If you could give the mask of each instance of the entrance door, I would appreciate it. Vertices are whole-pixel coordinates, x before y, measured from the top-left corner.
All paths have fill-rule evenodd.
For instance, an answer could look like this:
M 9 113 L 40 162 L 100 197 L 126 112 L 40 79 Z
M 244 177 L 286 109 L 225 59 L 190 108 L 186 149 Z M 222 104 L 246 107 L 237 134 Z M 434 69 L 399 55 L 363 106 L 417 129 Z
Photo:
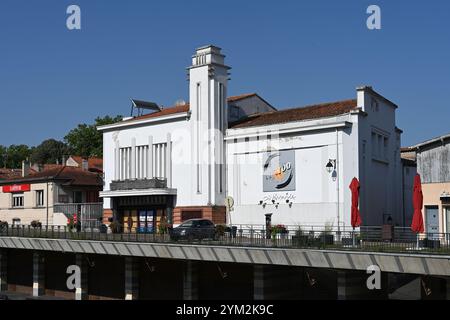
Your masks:
M 141 233 L 153 233 L 154 231 L 155 213 L 157 212 L 154 210 L 139 210 L 139 223 L 138 232 Z
M 425 208 L 426 212 L 426 232 L 429 233 L 429 238 L 433 239 L 438 238 L 439 228 L 439 208 L 437 207 L 427 207 Z

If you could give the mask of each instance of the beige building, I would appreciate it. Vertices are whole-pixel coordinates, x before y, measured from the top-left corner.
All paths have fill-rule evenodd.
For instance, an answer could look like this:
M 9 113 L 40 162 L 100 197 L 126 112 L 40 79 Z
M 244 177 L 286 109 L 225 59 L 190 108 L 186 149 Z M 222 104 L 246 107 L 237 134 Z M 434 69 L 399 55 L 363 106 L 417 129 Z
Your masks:
M 76 214 L 87 227 L 97 225 L 98 219 L 102 214 L 102 204 L 99 198 L 99 192 L 102 187 L 102 180 L 101 175 L 78 168 L 65 166 L 55 166 L 50 169 L 12 179 L 0 180 L 0 221 L 5 221 L 10 225 L 30 225 L 32 221 L 38 221 L 44 226 L 63 226 L 67 225 L 68 218 Z
M 425 228 L 427 233 L 450 233 L 450 134 L 435 138 L 402 150 L 404 154 L 415 155 L 417 163 L 417 172 L 421 175 L 424 200 L 424 205 L 423 209 Z

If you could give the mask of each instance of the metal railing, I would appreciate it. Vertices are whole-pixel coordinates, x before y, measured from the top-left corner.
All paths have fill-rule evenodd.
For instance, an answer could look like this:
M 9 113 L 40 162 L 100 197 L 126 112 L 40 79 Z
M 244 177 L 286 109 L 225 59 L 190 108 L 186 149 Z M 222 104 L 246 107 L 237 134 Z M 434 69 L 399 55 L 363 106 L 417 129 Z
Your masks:
M 16 237 L 39 238 L 83 240 L 160 243 L 182 243 L 208 245 L 254 247 L 281 248 L 323 249 L 380 252 L 405 252 L 417 254 L 431 253 L 436 254 L 450 254 L 450 234 L 445 233 L 422 234 L 417 236 L 405 228 L 392 228 L 389 234 L 381 227 L 363 227 L 356 231 L 341 231 L 341 232 L 317 229 L 313 230 L 275 229 L 268 230 L 264 227 L 253 226 L 249 228 L 236 227 L 223 230 L 216 229 L 215 237 L 182 237 L 172 238 L 170 229 L 166 234 L 152 233 L 116 233 L 106 232 L 105 227 L 101 233 L 100 229 L 91 228 L 79 232 L 75 229 L 70 229 L 66 226 L 53 226 L 38 228 L 30 226 L 0 226 L 0 237 Z
M 103 213 L 103 203 L 65 203 L 63 204 L 55 204 L 53 207 L 55 213 L 62 213 L 69 218 L 76 214 L 81 223 L 81 229 L 83 230 L 98 229 L 101 224 L 101 220 Z

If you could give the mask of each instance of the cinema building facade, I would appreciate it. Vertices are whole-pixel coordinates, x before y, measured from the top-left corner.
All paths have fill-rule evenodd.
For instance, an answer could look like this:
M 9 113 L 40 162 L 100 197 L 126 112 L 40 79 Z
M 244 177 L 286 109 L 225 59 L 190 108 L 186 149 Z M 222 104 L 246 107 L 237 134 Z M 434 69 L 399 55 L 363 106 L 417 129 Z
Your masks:
M 376 92 L 370 87 L 358 87 L 354 99 L 290 109 L 277 110 L 257 94 L 227 97 L 229 69 L 219 47 L 207 46 L 196 50 L 189 68 L 189 103 L 180 103 L 173 107 L 162 109 L 156 106 L 154 112 L 125 119 L 118 123 L 100 127 L 104 138 L 104 161 L 105 181 L 103 193 L 105 218 L 113 216 L 125 225 L 128 231 L 152 232 L 163 218 L 176 225 L 187 219 L 201 217 L 212 219 L 216 223 L 230 223 L 234 225 L 263 225 L 267 215 L 271 215 L 272 224 L 332 226 L 349 227 L 350 223 L 351 194 L 349 186 L 354 176 L 360 180 L 360 208 L 364 225 L 379 225 L 390 221 L 401 224 L 402 194 L 400 151 L 401 131 L 396 126 L 396 105 Z M 233 201 L 232 211 L 227 214 L 225 201 Z

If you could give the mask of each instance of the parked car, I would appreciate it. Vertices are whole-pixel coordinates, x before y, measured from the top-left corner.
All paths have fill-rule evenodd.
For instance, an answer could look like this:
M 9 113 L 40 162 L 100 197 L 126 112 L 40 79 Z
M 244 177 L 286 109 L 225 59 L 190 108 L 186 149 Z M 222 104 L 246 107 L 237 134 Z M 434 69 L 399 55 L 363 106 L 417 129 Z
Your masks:
M 213 222 L 207 219 L 192 219 L 186 221 L 177 227 L 171 229 L 169 233 L 172 240 L 176 241 L 181 240 L 187 240 L 191 241 L 193 240 L 212 239 L 216 239 L 216 230 L 215 226 Z

